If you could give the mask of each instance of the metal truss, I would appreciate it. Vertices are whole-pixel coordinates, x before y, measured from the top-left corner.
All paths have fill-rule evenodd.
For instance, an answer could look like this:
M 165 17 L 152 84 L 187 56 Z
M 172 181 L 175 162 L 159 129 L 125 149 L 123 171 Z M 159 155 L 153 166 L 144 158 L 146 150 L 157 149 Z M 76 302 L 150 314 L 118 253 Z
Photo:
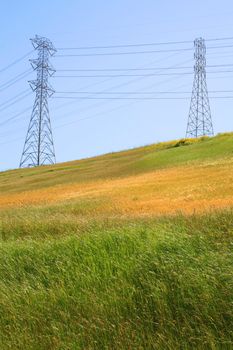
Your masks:
M 214 134 L 212 121 L 209 100 L 207 87 L 206 76 L 206 49 L 205 42 L 203 38 L 199 38 L 194 41 L 195 50 L 194 59 L 195 57 L 194 75 L 194 79 L 190 107 L 187 128 L 186 133 L 186 137 L 196 138 L 202 136 L 211 136 Z
M 32 67 L 37 73 L 37 79 L 29 82 L 32 89 L 36 94 L 33 108 L 28 128 L 20 163 L 20 168 L 25 167 L 32 167 L 49 164 L 53 164 L 56 162 L 51 123 L 49 113 L 48 98 L 52 96 L 54 92 L 48 81 L 51 76 L 55 73 L 55 70 L 49 62 L 49 57 L 54 55 L 56 51 L 52 43 L 49 39 L 42 37 L 36 35 L 34 39 L 30 39 L 34 48 L 38 53 L 37 59 L 30 60 Z

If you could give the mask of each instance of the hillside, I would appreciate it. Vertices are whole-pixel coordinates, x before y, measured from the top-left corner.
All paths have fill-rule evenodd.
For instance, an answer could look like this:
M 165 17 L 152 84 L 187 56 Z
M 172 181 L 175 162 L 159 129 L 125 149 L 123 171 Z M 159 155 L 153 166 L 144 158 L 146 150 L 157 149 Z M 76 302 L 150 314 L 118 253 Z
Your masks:
M 0 173 L 0 350 L 64 350 L 141 349 L 145 350 L 204 349 L 233 349 L 233 276 L 232 272 L 233 260 L 232 246 L 233 228 L 233 134 L 229 133 L 210 138 L 171 141 L 88 159 L 38 168 L 13 170 Z
M 170 213 L 181 211 L 188 213 L 213 208 L 223 208 L 233 204 L 233 187 L 232 183 L 233 157 L 233 149 L 232 145 L 233 135 L 229 133 L 210 138 L 205 138 L 196 140 L 176 141 L 162 143 L 88 159 L 38 168 L 17 170 L 0 173 L 0 207 L 15 207 L 36 204 L 66 203 L 86 206 L 90 204 L 91 208 L 106 213 L 106 208 L 109 213 L 130 214 L 134 215 Z

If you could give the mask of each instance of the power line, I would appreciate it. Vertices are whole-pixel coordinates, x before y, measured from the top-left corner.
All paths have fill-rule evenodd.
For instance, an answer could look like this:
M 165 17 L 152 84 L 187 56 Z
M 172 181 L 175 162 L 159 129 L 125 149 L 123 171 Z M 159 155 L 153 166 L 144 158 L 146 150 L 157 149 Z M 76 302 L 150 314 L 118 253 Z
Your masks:
M 59 69 L 55 71 L 58 72 L 112 72 L 117 71 L 115 72 L 128 71 L 148 71 L 163 70 L 167 70 L 186 69 L 191 69 L 194 67 L 188 66 L 184 66 L 182 67 L 162 67 L 142 68 L 113 68 L 93 69 Z M 206 67 L 208 68 L 233 67 L 233 64 L 218 64 L 214 65 L 207 65 Z
M 233 65 L 233 64 L 219 64 L 221 65 L 217 64 L 215 65 L 206 65 L 207 68 L 224 67 L 232 67 Z
M 98 100 L 149 100 L 166 99 L 187 99 L 187 97 L 163 97 L 165 98 L 159 97 L 91 97 L 87 96 L 83 97 L 70 97 L 72 96 L 64 97 L 60 97 L 55 96 L 54 99 L 75 99 L 79 100 L 83 99 Z
M 99 116 L 101 116 L 102 118 L 103 115 L 108 113 L 108 114 L 115 111 L 125 107 L 129 105 L 129 103 L 123 105 L 115 107 L 107 111 L 103 112 L 99 112 L 93 115 L 82 118 L 66 123 L 63 124 L 55 127 L 54 129 L 56 129 L 70 125 L 77 123 L 77 122 L 91 119 L 95 118 Z M 130 105 L 141 101 L 135 100 L 137 101 L 130 102 Z M 225 98 L 224 97 L 221 97 L 221 98 Z M 226 98 L 228 98 L 229 97 L 225 97 Z
M 102 92 L 104 92 L 123 87 L 139 81 L 143 80 L 148 77 L 140 77 L 138 78 L 132 79 L 128 81 L 124 82 L 120 84 L 115 85 L 109 88 L 102 90 Z M 158 86 L 164 83 L 166 83 L 172 80 L 177 79 L 177 77 L 173 77 L 168 79 L 160 81 L 155 84 L 150 85 L 150 88 L 156 86 Z M 173 57 L 178 55 L 178 53 L 174 53 L 162 59 L 160 58 L 150 63 L 153 64 L 166 60 L 165 59 Z M 83 109 L 85 110 L 96 107 L 98 107 L 103 104 L 109 103 L 111 101 L 104 102 L 102 101 Z M 188 63 L 193 60 L 190 59 L 179 63 L 174 66 L 177 67 L 180 65 Z M 72 103 L 76 103 L 77 101 L 73 100 L 67 103 L 67 102 L 61 106 L 63 106 L 68 105 Z M 84 89 L 88 87 L 94 86 L 100 83 L 92 83 L 92 84 L 85 87 L 84 88 Z M 113 78 L 109 78 L 102 81 L 105 82 L 110 80 Z M 85 101 L 85 98 L 81 99 L 83 100 L 79 100 L 79 102 L 81 102 Z M 132 101 L 129 103 L 132 104 Z M 142 66 L 142 68 L 144 67 L 146 66 Z M 172 67 L 175 65 L 171 66 Z M 128 102 L 127 105 L 129 104 Z
M 233 37 L 221 37 L 223 38 L 219 37 L 221 38 L 213 38 L 205 39 L 205 41 L 222 41 L 229 40 L 233 40 Z
M 102 92 L 110 91 L 111 90 L 125 86 L 129 85 L 140 80 L 140 81 L 148 77 L 137 77 L 137 78 L 129 80 L 129 81 L 118 84 L 106 89 L 102 90 Z M 164 83 L 166 83 L 172 80 L 177 79 L 176 77 L 173 77 L 168 79 L 160 81 L 161 82 L 156 82 L 156 84 L 152 84 L 150 87 L 158 86 Z M 176 67 L 180 65 L 180 64 L 184 64 L 188 63 L 193 60 L 188 59 L 190 60 L 187 60 L 172 66 L 170 67 Z M 151 62 L 151 64 L 153 64 L 159 62 L 164 61 L 164 57 L 163 59 L 159 58 L 161 59 Z M 174 53 L 165 58 L 170 58 L 175 56 L 179 54 L 177 53 Z M 103 104 L 103 102 L 101 102 L 90 107 L 92 107 L 92 108 Z M 73 100 L 72 101 L 65 104 L 63 104 L 63 106 L 77 101 Z M 81 100 L 83 101 L 79 100 L 80 102 L 85 101 L 85 97 Z M 106 80 L 110 80 L 113 78 L 110 78 Z M 96 85 L 96 83 L 94 84 L 92 84 L 92 86 Z M 104 81 L 106 81 L 105 79 Z
M 112 101 L 107 101 L 102 100 L 101 102 L 95 104 L 81 110 L 81 112 L 88 110 L 95 107 L 99 107 L 99 106 L 110 102 Z M 146 89 L 149 88 L 153 88 L 151 87 L 162 85 L 160 84 L 166 83 L 172 80 L 174 80 L 174 77 L 158 82 L 155 83 L 157 84 L 153 84 L 148 87 L 146 87 Z M 128 85 L 132 83 L 132 80 L 125 83 L 112 87 L 113 88 L 103 90 L 103 92 L 106 91 L 108 91 L 114 88 L 117 88 Z M 70 104 L 78 101 L 81 102 L 85 101 L 85 98 L 81 99 L 83 100 L 72 100 L 65 104 L 62 105 L 65 105 Z M 132 102 L 128 102 L 123 106 L 127 106 L 130 104 L 137 103 L 141 101 L 130 101 Z M 136 78 L 138 79 L 134 79 L 134 81 L 140 79 L 141 80 L 145 78 Z M 187 84 L 183 85 L 179 87 L 183 87 L 188 85 Z M 64 118 L 65 116 L 63 113 L 62 117 Z M 71 115 L 71 113 L 66 114 L 69 115 Z M 120 109 L 122 107 L 121 105 Z M 119 108 L 118 106 L 117 110 Z M 114 110 L 116 109 L 115 107 Z M 75 112 L 74 110 L 73 113 Z M 80 111 L 79 112 L 80 114 Z
M 62 91 L 59 91 L 55 93 L 58 94 L 94 94 L 92 95 L 99 94 L 105 94 L 109 95 L 116 94 L 122 95 L 129 94 L 170 94 L 168 93 L 172 94 L 189 93 L 191 93 L 191 91 L 187 92 L 181 91 L 182 92 L 174 91 L 166 91 L 142 92 L 143 91 L 130 92 L 122 91 L 124 92 L 119 91 L 113 92 L 107 92 L 99 91 L 95 92 L 87 91 L 70 91 L 66 92 Z
M 233 45 L 224 45 L 220 46 L 211 46 L 213 47 L 209 46 L 209 48 L 207 45 L 206 49 L 208 50 L 209 49 L 213 49 L 228 48 L 232 48 L 233 46 Z
M 52 78 L 102 78 L 106 77 L 111 78 L 130 77 L 144 77 L 163 76 L 168 76 L 175 75 L 173 76 L 182 75 L 189 75 L 193 73 L 191 72 L 184 72 L 180 73 L 176 72 L 178 73 L 158 73 L 140 74 L 125 74 L 103 75 L 56 75 Z
M 54 99 L 73 99 L 80 100 L 84 99 L 91 100 L 185 100 L 190 98 L 188 97 L 91 97 L 87 96 L 83 97 L 74 97 L 70 96 L 62 97 L 63 96 L 56 97 L 55 95 Z M 233 98 L 233 96 L 215 96 L 211 98 Z
M 59 91 L 55 93 L 58 94 L 90 94 L 94 95 L 103 94 L 111 95 L 115 94 L 124 95 L 130 94 L 129 95 L 133 94 L 137 94 L 142 95 L 147 94 L 151 95 L 156 94 L 189 94 L 192 92 L 190 91 L 146 91 L 147 92 L 139 91 L 133 91 L 135 92 L 129 91 L 118 91 L 112 92 L 94 91 L 96 92 L 90 91 L 66 91 L 68 92 L 63 91 Z M 233 93 L 233 90 L 216 90 L 214 91 L 208 91 L 211 93 Z
M 109 88 L 102 90 L 104 92 L 114 89 L 129 85 L 136 82 L 140 80 L 140 81 L 148 77 L 138 77 L 125 82 L 115 85 Z M 174 56 L 178 55 L 178 53 L 174 53 L 162 59 L 161 58 L 155 61 L 151 62 L 151 64 L 152 64 L 166 60 L 168 58 L 174 57 Z M 176 79 L 176 77 L 174 77 L 158 82 L 157 83 L 152 85 L 152 86 L 156 85 L 157 86 L 170 81 Z M 185 64 L 191 62 L 189 61 L 193 61 L 190 59 L 185 61 L 184 61 L 175 65 L 169 66 L 172 67 L 177 67 L 181 64 Z M 105 82 L 112 79 L 113 78 L 108 78 L 103 81 Z M 99 83 L 95 83 L 91 85 L 88 86 L 94 86 Z M 72 104 L 74 101 L 71 102 Z M 65 104 L 66 106 L 67 104 L 67 103 Z M 146 66 L 142 67 L 143 68 Z M 70 105 L 70 101 L 69 103 Z
M 186 40 L 188 41 L 176 41 L 172 42 L 148 43 L 129 44 L 112 45 L 100 46 L 93 46 L 75 47 L 63 47 L 57 49 L 59 50 L 84 50 L 101 49 L 118 48 L 135 47 L 154 46 L 167 45 L 184 44 L 191 43 L 194 41 L 190 40 Z
M 189 72 L 176 72 L 162 73 L 158 73 L 138 74 L 109 74 L 87 75 L 56 75 L 52 77 L 54 78 L 108 78 L 106 77 L 111 78 L 132 77 L 144 77 L 163 76 L 168 76 L 191 75 L 194 73 L 191 71 Z M 224 70 L 216 71 L 218 70 L 214 71 L 208 71 L 207 74 L 229 73 L 232 73 L 233 71 L 233 70 Z
M 190 47 L 190 48 L 169 49 L 163 50 L 156 50 L 138 51 L 134 51 L 116 52 L 98 53 L 94 53 L 74 54 L 64 54 L 56 55 L 53 57 L 78 57 L 97 56 L 111 56 L 126 55 L 145 54 L 159 53 L 176 52 L 181 52 L 190 51 L 194 49 Z M 206 48 L 209 49 L 215 49 L 228 48 L 232 48 L 233 46 L 233 45 L 222 45 L 220 46 L 211 46 Z
M 68 125 L 74 124 L 77 122 L 85 120 L 92 119 L 98 116 L 102 116 L 107 113 L 110 113 L 114 111 L 124 107 L 128 105 L 129 104 L 125 104 L 111 109 L 105 112 L 99 112 L 91 116 L 86 117 L 76 120 L 54 127 L 54 129 L 56 129 L 67 126 Z M 9 143 L 18 141 L 23 139 L 23 137 L 19 137 L 21 138 L 13 139 L 13 140 L 1 143 L 0 144 L 1 145 L 9 144 Z M 233 99 L 233 96 L 218 96 L 216 97 L 212 97 L 215 99 Z M 141 101 L 134 100 L 134 102 L 138 102 Z M 211 99 L 213 98 L 211 97 L 210 97 Z M 185 99 L 187 98 L 182 98 Z
M 189 99 L 185 96 L 174 96 L 176 95 L 192 93 L 189 91 L 148 91 L 144 92 L 140 91 L 115 91 L 109 92 L 105 90 L 96 92 L 86 91 L 61 91 L 56 93 L 69 95 L 77 94 L 102 95 L 106 94 L 111 96 L 61 96 L 54 96 L 53 98 L 80 100 L 131 100 L 135 101 L 154 100 L 184 100 Z M 154 68 L 131 68 L 95 69 L 69 69 L 59 70 L 59 72 L 112 72 L 141 71 L 174 70 L 190 69 L 193 67 L 156 67 Z M 86 75 L 54 76 L 60 78 L 74 78 L 78 77 L 82 78 L 99 77 L 107 78 L 124 77 L 137 77 L 144 78 L 152 76 L 169 75 L 176 76 L 180 76 L 192 74 L 191 72 L 176 72 L 169 73 L 132 74 L 96 75 Z M 175 52 L 177 53 L 192 50 L 191 48 L 176 48 L 178 49 L 163 50 L 124 52 L 95 53 L 91 54 L 65 55 L 57 55 L 56 57 L 86 56 L 119 55 L 127 55 L 145 53 Z M 152 43 L 121 45 L 116 45 L 101 47 L 96 46 L 94 47 L 66 48 L 60 48 L 66 50 L 97 49 L 120 48 L 127 47 L 148 46 L 159 45 L 182 44 L 190 43 L 190 41 L 178 42 Z M 0 89 L 9 87 L 18 81 L 25 78 L 28 75 L 33 71 L 31 69 L 17 75 L 1 85 Z M 6 106 L 1 111 L 16 103 L 29 95 L 28 93 L 24 96 L 25 92 L 24 91 L 0 105 L 0 106 Z M 0 125 L 4 125 L 20 116 L 28 111 L 30 108 L 24 110 L 0 123 Z M 1 72 L 9 68 L 23 59 L 34 51 L 34 49 L 27 54 L 7 66 L 0 71 Z M 233 90 L 217 90 L 209 92 L 213 94 L 233 93 Z M 232 64 L 209 65 L 208 68 L 232 67 Z M 209 49 L 231 48 L 233 45 L 210 46 Z M 233 96 L 226 95 L 224 96 L 212 96 L 213 99 L 233 99 Z M 231 73 L 233 70 L 223 70 L 221 71 L 211 71 L 206 73 Z M 233 38 L 217 38 L 215 39 L 207 39 L 207 41 L 233 40 Z M 172 95 L 162 97 L 150 95 L 161 94 Z M 114 96 L 116 95 L 136 95 L 132 96 Z M 90 118 L 84 118 L 80 120 L 89 119 Z
M 215 96 L 214 99 L 233 99 L 233 96 Z M 210 98 L 212 98 L 211 96 Z
M 110 112 L 121 108 L 130 105 L 128 104 L 133 104 L 141 101 L 134 100 L 134 101 L 127 102 L 126 104 L 116 107 L 112 108 L 110 111 Z M 99 115 L 101 115 L 104 113 L 100 112 L 102 113 L 98 113 L 93 116 L 87 117 L 77 120 L 78 121 L 82 120 L 91 119 Z M 174 80 L 174 78 L 171 78 L 164 81 L 159 81 L 161 82 L 152 85 L 152 86 L 156 85 L 156 86 L 160 85 L 165 82 L 172 80 Z M 118 85 L 110 88 L 111 89 L 115 87 L 119 87 L 127 85 L 133 81 L 129 81 L 129 82 Z M 91 106 L 91 108 L 98 106 L 104 104 L 102 103 L 106 104 L 106 102 L 104 103 L 102 99 L 102 102 L 96 104 Z M 72 101 L 65 104 L 63 105 L 66 105 L 77 101 L 73 100 Z M 83 110 L 81 111 L 89 110 L 90 108 L 89 106 L 88 108 L 81 109 Z M 73 123 L 74 122 L 69 122 L 63 125 L 68 125 Z M 83 100 L 78 100 L 81 102 L 85 100 L 85 98 L 81 99 Z M 92 84 L 88 86 L 92 86 L 97 84 Z M 102 92 L 106 91 L 110 90 L 109 89 L 105 90 Z M 61 116 L 64 117 L 64 114 Z M 141 80 L 143 78 L 139 78 Z M 180 86 L 183 87 L 184 85 Z M 109 100 L 107 103 L 110 102 Z M 138 77 L 137 79 L 135 80 L 138 80 Z M 68 116 L 70 114 L 69 112 Z M 184 61 L 183 63 L 185 63 Z M 186 83 L 185 85 L 187 85 Z
M 158 42 L 146 43 L 126 44 L 113 45 L 97 46 L 93 46 L 65 47 L 61 47 L 57 49 L 59 50 L 85 50 L 100 49 L 119 48 L 136 47 L 155 46 L 171 45 L 184 44 L 193 43 L 193 40 L 185 40 L 183 41 L 176 41 Z M 222 38 L 214 38 L 206 39 L 206 41 L 210 41 L 211 42 L 216 41 L 233 40 L 233 37 L 224 37 Z
M 145 51 L 119 52 L 98 53 L 84 54 L 66 54 L 56 55 L 53 57 L 70 57 L 95 56 L 106 56 L 123 55 L 142 54 L 160 53 L 177 52 L 190 51 L 194 49 L 192 48 L 183 48 L 181 49 L 177 49 L 159 50 L 151 50 Z
M 27 89 L 23 91 L 11 98 L 4 102 L 0 104 L 0 108 L 1 107 L 7 104 L 16 99 L 24 94 L 30 90 L 28 89 Z
M 165 70 L 184 69 L 192 69 L 192 67 L 188 66 L 190 67 L 161 67 L 143 68 L 113 68 L 105 69 L 107 68 L 101 69 L 66 69 L 56 70 L 56 72 L 99 72 L 124 71 L 144 71 Z
M 31 92 L 28 93 L 21 97 L 15 100 L 14 102 L 10 103 L 3 108 L 0 109 L 0 113 L 1 112 L 15 104 L 24 99 L 30 95 L 31 95 Z
M 20 81 L 28 76 L 33 72 L 32 69 L 29 69 L 27 70 L 22 73 L 21 73 L 14 78 L 11 79 L 6 82 L 0 86 L 0 91 L 1 91 L 5 90 L 19 81 Z
M 129 85 L 138 81 L 144 80 L 144 79 L 148 77 L 138 77 L 134 79 L 130 79 L 129 81 L 124 82 L 120 84 L 115 85 L 109 88 L 102 90 L 103 92 L 106 91 L 107 91 Z M 174 53 L 162 59 L 161 58 L 154 61 L 149 64 L 154 64 L 165 60 L 175 56 L 179 54 L 178 53 Z M 174 77 L 161 82 L 162 81 L 156 83 L 156 86 L 161 84 L 162 83 L 169 81 L 174 79 Z M 188 63 L 193 60 L 191 60 L 190 59 L 185 61 L 175 65 L 175 66 L 178 66 L 180 64 L 184 64 Z M 93 84 L 94 83 L 87 85 L 89 86 L 84 87 L 84 89 L 89 87 L 97 85 L 99 82 L 98 82 Z M 100 83 L 101 83 L 111 80 L 112 80 L 112 78 L 108 78 L 101 82 Z M 63 104 L 63 106 L 71 103 L 69 101 L 69 103 L 67 103 Z M 146 67 L 145 65 L 140 68 L 142 68 Z M 71 102 L 72 103 L 75 101 L 73 101 Z M 170 67 L 173 67 L 174 65 L 173 66 Z
M 5 71 L 13 66 L 23 60 L 31 54 L 33 54 L 31 53 L 35 50 L 34 49 L 30 51 L 21 57 L 14 61 L 8 65 L 1 69 L 0 68 L 0 73 L 4 72 Z
M 108 112 L 113 112 L 111 111 L 117 110 L 121 108 L 129 105 L 129 103 L 123 105 L 116 107 L 115 107 L 106 112 L 99 112 L 95 114 L 88 117 L 80 118 L 82 119 L 75 120 L 75 122 L 84 120 L 89 119 L 95 118 L 97 116 L 105 114 Z M 75 123 L 73 122 L 74 121 L 70 122 L 60 125 L 62 126 L 55 127 L 55 129 L 59 128 L 64 125 L 66 126 L 67 125 Z M 17 115 L 12 118 L 9 119 L 12 119 L 16 117 L 21 114 L 22 114 L 27 111 L 30 110 L 30 106 L 29 108 L 24 111 L 23 111 Z M 131 100 L 130 104 L 137 102 L 141 102 L 139 101 L 134 101 L 132 102 Z M 85 108 L 84 111 L 86 110 Z M 63 116 L 64 118 L 64 115 Z M 17 130 L 18 132 L 18 129 Z M 1 135 L 2 137 L 2 134 Z
M 23 139 L 23 137 L 19 137 L 21 138 L 17 138 L 6 142 L 0 143 L 0 145 L 3 145 L 12 143 Z
M 17 119 L 17 118 L 25 113 L 31 109 L 31 107 L 28 107 L 28 108 L 22 111 L 11 117 L 0 123 L 0 126 L 2 126 L 8 123 L 13 120 Z

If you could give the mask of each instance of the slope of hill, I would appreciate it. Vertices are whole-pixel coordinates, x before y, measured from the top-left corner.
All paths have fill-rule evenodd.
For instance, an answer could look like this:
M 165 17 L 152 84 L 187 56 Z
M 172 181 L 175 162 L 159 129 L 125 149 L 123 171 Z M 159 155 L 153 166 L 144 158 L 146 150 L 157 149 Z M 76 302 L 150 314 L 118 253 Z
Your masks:
M 233 349 L 233 277 L 232 270 L 233 260 L 232 245 L 233 223 L 233 134 L 228 133 L 211 138 L 167 142 L 103 156 L 45 167 L 0 172 L 0 349 L 63 349 L 123 349 Z
M 233 204 L 233 184 L 232 180 L 233 160 L 233 134 L 225 134 L 212 138 L 205 138 L 196 140 L 176 141 L 158 144 L 122 152 L 104 155 L 104 156 L 39 168 L 18 170 L 0 173 L 0 207 L 9 207 L 55 203 L 76 203 L 81 206 L 88 206 L 88 203 L 98 211 L 116 213 L 137 215 L 148 214 L 173 213 L 177 211 L 183 211 L 187 213 L 212 208 L 223 208 Z

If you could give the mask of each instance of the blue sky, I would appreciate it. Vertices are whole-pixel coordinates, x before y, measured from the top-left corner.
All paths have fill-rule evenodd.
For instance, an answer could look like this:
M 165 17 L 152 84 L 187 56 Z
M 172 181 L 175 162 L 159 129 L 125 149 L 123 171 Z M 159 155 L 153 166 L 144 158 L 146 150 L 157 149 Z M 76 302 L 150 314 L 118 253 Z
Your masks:
M 197 37 L 210 38 L 233 37 L 232 17 L 233 13 L 233 1 L 202 1 L 120 0 L 116 1 L 92 0 L 71 0 L 11 1 L 1 1 L 1 9 L 0 70 L 32 49 L 30 39 L 36 34 L 48 37 L 57 48 L 66 47 L 101 46 L 173 41 L 193 40 Z M 49 102 L 57 161 L 59 162 L 87 157 L 147 144 L 159 141 L 184 137 L 189 107 L 189 100 L 145 100 L 141 101 L 119 100 L 61 100 L 53 98 Z M 23 60 L 0 73 L 0 110 L 0 170 L 18 167 L 34 99 L 33 93 L 9 107 L 4 103 L 19 94 L 26 95 L 30 92 L 28 80 L 36 78 L 33 73 L 6 89 L 3 84 L 30 68 L 29 59 L 37 56 L 33 53 Z M 56 91 L 82 91 L 95 92 L 105 90 L 116 92 L 155 91 L 185 91 L 191 94 L 193 75 L 179 76 L 130 77 L 100 78 L 54 78 L 50 81 Z M 193 51 L 182 52 L 143 54 L 137 55 L 74 57 L 54 57 L 51 61 L 55 69 L 96 69 L 186 66 L 193 67 Z M 233 100 L 210 100 L 215 133 L 233 130 Z M 207 75 L 208 90 L 233 90 L 233 73 Z M 219 50 L 207 50 L 207 61 L 209 65 L 233 63 L 233 47 Z M 21 116 L 1 126 L 1 123 L 25 110 Z M 127 51 L 127 49 L 109 49 L 108 52 Z M 176 49 L 184 46 L 176 44 Z M 94 52 L 104 52 L 96 49 Z M 233 44 L 233 40 L 226 44 Z M 191 43 L 185 46 L 192 47 Z

